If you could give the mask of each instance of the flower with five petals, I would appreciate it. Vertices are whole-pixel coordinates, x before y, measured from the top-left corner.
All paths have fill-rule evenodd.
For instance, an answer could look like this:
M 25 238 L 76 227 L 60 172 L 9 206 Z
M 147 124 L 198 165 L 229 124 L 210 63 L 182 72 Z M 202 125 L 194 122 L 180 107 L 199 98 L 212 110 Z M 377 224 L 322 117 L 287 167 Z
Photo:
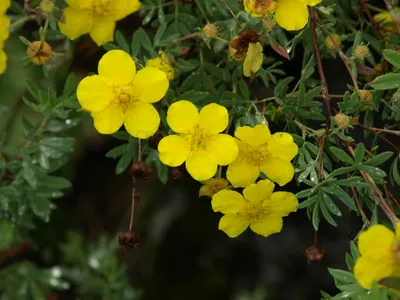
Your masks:
M 104 55 L 99 62 L 98 69 L 99 75 L 93 75 L 85 77 L 79 84 L 77 90 L 77 97 L 83 109 L 91 113 L 94 120 L 94 125 L 98 132 L 105 134 L 110 134 L 114 133 L 124 124 L 128 133 L 134 137 L 143 139 L 151 136 L 157 131 L 160 121 L 160 117 L 157 111 L 151 103 L 157 102 L 165 96 L 169 86 L 169 82 L 165 73 L 158 69 L 151 67 L 145 67 L 136 73 L 136 68 L 135 63 L 129 54 L 121 50 L 111 50 Z
M 89 33 L 94 42 L 99 46 L 114 40 L 114 32 L 116 21 L 124 18 L 140 9 L 141 3 L 137 0 L 66 0 L 68 7 L 64 9 L 64 19 L 58 23 L 61 33 L 73 40 L 82 35 Z
M 199 113 L 197 107 L 189 101 L 182 100 L 172 104 L 169 108 L 167 114 L 167 121 L 171 129 L 178 134 L 170 135 L 163 138 L 158 145 L 159 157 L 164 164 L 172 167 L 176 167 L 186 162 L 186 168 L 192 177 L 200 182 L 212 178 L 217 170 L 217 165 L 227 165 L 236 159 L 238 152 L 238 148 L 233 137 L 226 134 L 221 134 L 228 125 L 229 118 L 227 109 L 220 105 L 213 103 L 204 106 Z
M 235 161 L 228 166 L 227 174 L 227 178 L 234 187 L 245 187 L 254 182 L 259 176 L 261 171 L 267 175 L 269 179 L 277 183 L 281 186 L 289 182 L 294 177 L 294 169 L 290 161 L 294 158 L 298 151 L 298 148 L 290 134 L 282 132 L 278 132 L 272 135 L 271 134 L 267 125 L 257 125 L 253 128 L 247 126 L 239 127 L 235 132 L 236 139 L 239 149 L 239 153 Z
M 227 190 L 222 190 L 214 195 L 211 202 L 213 210 L 224 214 L 219 223 L 219 229 L 225 232 L 228 236 L 232 238 L 236 237 L 246 230 L 249 226 L 253 232 L 266 237 L 272 234 L 280 232 L 283 226 L 283 222 L 282 217 L 287 216 L 288 214 L 297 210 L 298 200 L 294 194 L 287 192 L 273 192 L 275 185 L 269 180 L 261 180 L 256 184 L 251 184 L 243 190 L 243 195 L 235 191 Z

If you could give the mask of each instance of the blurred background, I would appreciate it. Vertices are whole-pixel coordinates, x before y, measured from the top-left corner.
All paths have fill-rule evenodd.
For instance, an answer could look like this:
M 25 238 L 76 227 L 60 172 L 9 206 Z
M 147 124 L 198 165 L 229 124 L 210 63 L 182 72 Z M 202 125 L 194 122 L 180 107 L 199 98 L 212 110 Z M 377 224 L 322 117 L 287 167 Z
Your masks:
M 91 117 L 85 113 L 76 113 L 83 119 L 71 133 L 77 139 L 71 159 L 59 173 L 71 180 L 73 187 L 67 191 L 65 197 L 55 200 L 56 207 L 48 223 L 36 219 L 36 229 L 30 234 L 33 241 L 29 255 L 20 258 L 46 268 L 69 262 L 83 253 L 89 254 L 84 258 L 91 267 L 96 268 L 95 251 L 103 251 L 109 260 L 118 259 L 117 268 L 127 268 L 123 276 L 135 291 L 141 291 L 144 300 L 214 299 L 255 300 L 270 299 L 320 299 L 320 289 L 332 294 L 337 292 L 326 267 L 346 269 L 344 257 L 350 241 L 359 230 L 358 216 L 347 213 L 346 207 L 340 206 L 344 217 L 337 219 L 338 229 L 324 222 L 320 225 L 319 244 L 327 250 L 323 263 L 309 264 L 304 251 L 313 244 L 314 231 L 305 211 L 301 210 L 285 218 L 282 233 L 265 238 L 248 231 L 233 240 L 217 229 L 221 215 L 212 211 L 209 198 L 198 196 L 200 184 L 191 179 L 186 173 L 183 179 L 170 181 L 164 186 L 154 173 L 148 180 L 137 181 L 137 188 L 141 194 L 134 220 L 134 228 L 141 236 L 142 240 L 138 248 L 129 250 L 118 246 L 118 233 L 128 229 L 131 204 L 131 178 L 128 172 L 115 176 L 116 161 L 105 157 L 106 153 L 121 142 L 114 138 L 99 134 L 94 130 Z M 20 34 L 31 40 L 37 35 L 37 25 L 31 21 L 17 33 L 12 34 L 5 47 L 9 58 L 7 71 L 0 79 L 0 107 L 8 111 L 0 121 L 0 130 L 8 132 L 7 146 L 19 147 L 25 143 L 22 115 L 35 124 L 40 116 L 29 109 L 21 100 L 25 92 L 25 79 L 31 79 L 43 86 L 50 85 L 57 90 L 61 89 L 69 72 L 73 72 L 80 78 L 96 70 L 97 62 L 105 50 L 96 47 L 87 35 L 76 42 L 55 44 L 54 49 L 59 52 L 66 52 L 65 56 L 52 61 L 49 79 L 44 78 L 41 68 L 31 66 L 23 67 L 20 61 L 26 52 L 26 47 L 17 39 Z M 326 59 L 324 63 L 331 94 L 340 94 L 347 90 L 346 84 L 350 81 L 342 64 L 335 59 Z M 75 288 L 97 289 L 105 282 L 89 282 L 75 274 L 81 281 L 72 291 L 55 293 L 51 299 L 76 299 Z M 118 29 L 130 36 L 140 24 L 139 16 L 132 16 L 118 23 Z M 286 75 L 300 76 L 301 61 L 293 61 L 285 66 Z M 294 182 L 285 187 L 295 193 L 300 190 Z M 283 130 L 277 124 L 271 124 L 271 131 Z

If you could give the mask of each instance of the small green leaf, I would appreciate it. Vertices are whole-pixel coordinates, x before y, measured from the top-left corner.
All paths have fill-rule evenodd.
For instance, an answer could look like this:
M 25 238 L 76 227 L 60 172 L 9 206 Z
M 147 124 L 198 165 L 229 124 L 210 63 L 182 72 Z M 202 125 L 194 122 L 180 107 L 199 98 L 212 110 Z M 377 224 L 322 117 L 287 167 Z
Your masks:
M 381 90 L 396 89 L 400 88 L 400 73 L 391 73 L 383 75 L 382 75 L 376 78 L 372 83 L 372 87 L 376 90 Z
M 383 170 L 376 167 L 363 165 L 359 165 L 361 166 L 358 166 L 358 169 L 363 172 L 367 173 L 373 177 L 377 178 L 381 178 L 386 176 L 386 174 Z
M 397 52 L 397 51 L 389 49 L 385 49 L 384 51 L 383 49 L 383 55 L 386 60 L 393 65 L 398 68 L 400 68 L 400 53 Z
M 298 204 L 297 208 L 300 209 L 302 209 L 308 207 L 314 203 L 316 202 L 317 198 L 315 195 L 314 197 L 312 197 Z
M 322 201 L 319 202 L 322 214 L 327 221 L 332 225 L 336 227 L 337 227 L 337 223 L 336 222 L 330 214 L 324 202 Z
M 322 197 L 324 202 L 326 206 L 329 210 L 329 211 L 337 216 L 342 216 L 341 211 L 339 209 L 331 199 L 328 194 L 324 193 L 322 193 Z
M 352 158 L 344 151 L 336 147 L 332 146 L 328 148 L 330 149 L 330 150 L 338 160 L 345 162 L 349 164 L 354 164 L 354 162 Z
M 347 271 L 338 269 L 334 269 L 328 268 L 328 272 L 334 277 L 334 279 L 342 283 L 349 283 L 347 284 L 353 283 L 356 281 L 353 274 Z
M 388 151 L 379 154 L 375 156 L 370 158 L 363 163 L 370 166 L 377 166 L 382 164 L 389 159 L 390 159 L 393 154 L 393 152 Z
M 127 150 L 128 144 L 124 144 L 116 147 L 106 153 L 105 157 L 115 159 L 123 155 Z
M 115 171 L 117 175 L 120 174 L 126 170 L 136 155 L 137 149 L 137 139 L 135 139 L 131 138 L 129 145 L 127 147 L 125 152 L 119 160 L 116 167 L 116 171 Z
M 122 50 L 128 53 L 130 53 L 130 48 L 128 44 L 128 43 L 123 35 L 120 31 L 116 31 L 115 36 L 116 41 L 118 45 L 119 45 Z
M 119 131 L 111 135 L 114 137 L 118 139 L 118 140 L 129 141 L 129 139 L 132 137 L 125 131 Z
M 47 198 L 43 197 L 39 197 L 35 195 L 33 196 L 32 194 L 32 196 L 28 198 L 30 199 L 30 204 L 31 208 L 35 215 L 36 215 L 42 219 L 46 222 L 48 222 L 51 209 L 51 203 Z
M 351 172 L 355 170 L 355 167 L 354 166 L 350 166 L 348 167 L 343 167 L 335 170 L 328 176 L 330 177 L 334 177 L 347 173 Z
M 305 100 L 305 96 L 306 90 L 305 86 L 303 82 L 301 82 L 299 88 L 299 93 L 297 101 L 297 107 L 301 107 L 304 104 Z
M 365 147 L 363 143 L 359 143 L 355 149 L 355 153 L 354 158 L 355 163 L 357 164 L 361 163 L 364 157 Z
M 317 231 L 319 226 L 320 220 L 319 206 L 319 202 L 316 202 L 313 209 L 312 216 L 312 223 L 315 230 Z

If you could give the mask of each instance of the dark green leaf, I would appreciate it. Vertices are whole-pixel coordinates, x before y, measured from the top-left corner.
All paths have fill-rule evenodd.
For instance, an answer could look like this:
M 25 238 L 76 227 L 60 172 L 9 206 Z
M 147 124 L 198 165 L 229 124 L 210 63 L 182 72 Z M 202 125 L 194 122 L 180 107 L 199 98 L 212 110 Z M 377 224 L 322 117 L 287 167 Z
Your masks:
M 108 158 L 116 159 L 117 158 L 123 155 L 127 150 L 128 144 L 122 144 L 124 145 L 120 145 L 107 152 L 105 156 Z
M 116 41 L 120 48 L 124 51 L 128 53 L 130 53 L 130 48 L 127 41 L 123 35 L 120 31 L 116 31 L 115 36 Z
M 328 148 L 330 149 L 330 150 L 335 156 L 338 160 L 345 162 L 349 164 L 354 164 L 354 162 L 352 158 L 344 151 L 336 147 L 332 146 Z
M 356 164 L 357 164 L 361 163 L 364 157 L 364 155 L 365 147 L 363 143 L 360 143 L 356 146 L 355 151 L 354 160 Z
M 359 165 L 361 166 L 358 166 L 358 169 L 363 172 L 367 173 L 373 177 L 377 178 L 381 178 L 386 176 L 386 174 L 383 170 L 376 167 L 363 165 Z
M 372 82 L 372 86 L 375 90 L 379 90 L 396 89 L 400 88 L 400 73 L 391 73 L 383 75 L 382 75 L 378 77 Z
M 389 49 L 385 49 L 384 51 L 383 49 L 383 55 L 386 60 L 390 63 L 396 67 L 400 69 L 400 53 L 397 52 L 397 51 Z
M 339 209 L 332 200 L 329 196 L 328 194 L 322 192 L 322 195 L 323 201 L 330 212 L 337 216 L 342 216 L 341 211 Z
M 322 214 L 327 221 L 332 225 L 336 227 L 337 227 L 337 223 L 336 222 L 330 214 L 324 202 L 322 201 L 319 202 Z
M 388 152 L 379 153 L 379 154 L 375 156 L 370 158 L 363 163 L 370 166 L 377 166 L 382 164 L 389 159 L 390 159 L 393 154 L 393 152 L 387 151 Z
M 338 281 L 342 283 L 346 283 L 350 284 L 355 282 L 356 281 L 353 274 L 347 271 L 338 269 L 334 269 L 328 268 L 329 273 Z
M 313 209 L 312 218 L 312 223 L 315 230 L 317 231 L 319 226 L 320 220 L 319 206 L 319 202 L 316 202 Z

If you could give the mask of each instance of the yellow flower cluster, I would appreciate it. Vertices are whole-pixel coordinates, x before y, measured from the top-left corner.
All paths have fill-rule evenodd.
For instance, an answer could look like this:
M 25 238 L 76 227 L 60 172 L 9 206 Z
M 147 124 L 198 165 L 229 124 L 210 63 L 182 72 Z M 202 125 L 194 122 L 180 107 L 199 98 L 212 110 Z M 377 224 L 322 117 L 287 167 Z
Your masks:
M 5 15 L 5 14 L 7 10 L 10 6 L 12 1 L 8 0 L 3 0 L 1 1 L 0 2 L 0 75 L 4 73 L 6 69 L 7 63 L 7 57 L 5 52 L 4 51 L 4 41 L 8 38 L 9 34 L 10 19 Z
M 211 103 L 199 109 L 189 100 L 180 100 L 169 106 L 166 118 L 167 123 L 174 133 L 162 138 L 158 145 L 159 158 L 162 163 L 171 167 L 178 167 L 184 163 L 188 172 L 195 180 L 206 182 L 198 195 L 212 197 L 212 206 L 215 211 L 225 214 L 218 227 L 231 237 L 236 237 L 248 227 L 258 234 L 265 236 L 281 231 L 283 217 L 296 210 L 298 202 L 294 194 L 285 192 L 273 192 L 275 181 L 281 186 L 289 182 L 294 177 L 294 170 L 291 161 L 298 152 L 298 148 L 291 135 L 281 132 L 271 134 L 267 125 L 258 125 L 253 128 L 248 126 L 239 127 L 235 133 L 235 138 L 225 132 L 229 123 L 229 115 L 226 108 L 216 103 Z M 137 72 L 135 62 L 129 54 L 121 50 L 111 50 L 102 57 L 98 65 L 98 74 L 85 77 L 79 84 L 77 90 L 77 97 L 83 109 L 92 114 L 96 130 L 103 134 L 113 134 L 123 125 L 131 136 L 143 139 L 148 138 L 157 132 L 160 122 L 160 115 L 151 103 L 160 101 L 165 95 L 169 86 L 169 79 L 173 78 L 173 69 L 164 52 L 160 52 L 160 57 L 147 61 L 146 67 Z M 214 177 L 219 166 L 227 166 L 227 179 Z M 231 185 L 235 188 L 244 187 L 243 195 L 229 189 Z M 270 180 L 262 180 L 255 184 L 262 171 Z
M 85 34 L 89 33 L 94 42 L 99 46 L 114 40 L 114 33 L 116 21 L 120 20 L 133 13 L 139 10 L 141 6 L 140 0 L 65 0 L 70 7 L 64 8 L 64 18 L 58 24 L 61 32 L 70 39 L 73 40 Z
M 395 233 L 382 225 L 374 225 L 359 235 L 358 248 L 361 256 L 357 260 L 354 267 L 354 275 L 359 284 L 366 289 L 371 289 L 374 282 L 379 282 L 381 279 L 392 276 L 400 276 L 400 223 L 398 223 Z
M 251 14 L 255 17 L 263 17 L 269 14 L 274 14 L 276 20 L 278 24 L 282 27 L 287 30 L 299 30 L 305 27 L 308 21 L 309 15 L 307 6 L 314 6 L 323 0 L 245 0 L 244 4 L 246 12 Z

